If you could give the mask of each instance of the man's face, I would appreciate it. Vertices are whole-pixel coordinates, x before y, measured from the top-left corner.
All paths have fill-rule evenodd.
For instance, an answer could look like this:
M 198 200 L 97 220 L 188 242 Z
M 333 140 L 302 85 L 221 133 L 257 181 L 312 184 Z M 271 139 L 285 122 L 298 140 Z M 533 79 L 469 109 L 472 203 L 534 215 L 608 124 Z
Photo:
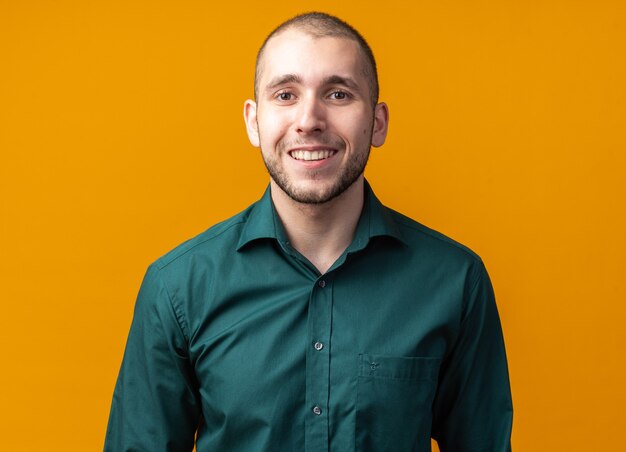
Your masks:
M 372 108 L 368 80 L 365 75 L 363 57 L 356 42 L 343 38 L 327 37 L 317 38 L 296 29 L 288 29 L 271 39 L 265 48 L 262 60 L 257 102 L 246 101 L 244 113 L 250 140 L 254 146 L 260 146 L 265 164 L 274 183 L 291 198 L 299 203 L 324 203 L 341 194 L 361 177 L 368 158 L 371 145 L 378 146 L 384 144 L 387 128 L 387 108 L 384 103 Z

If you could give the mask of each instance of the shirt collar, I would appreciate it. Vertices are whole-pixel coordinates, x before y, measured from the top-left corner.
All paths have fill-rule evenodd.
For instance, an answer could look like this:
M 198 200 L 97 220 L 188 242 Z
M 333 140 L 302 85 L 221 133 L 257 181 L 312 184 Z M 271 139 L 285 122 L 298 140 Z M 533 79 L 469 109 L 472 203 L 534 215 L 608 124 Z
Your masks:
M 261 239 L 275 239 L 283 242 L 287 241 L 286 233 L 275 211 L 271 197 L 270 187 L 269 184 L 260 200 L 250 207 L 248 217 L 241 233 L 237 247 L 237 251 L 239 251 L 251 242 Z
M 404 242 L 400 229 L 392 217 L 390 210 L 382 204 L 376 196 L 367 180 L 364 180 L 364 192 L 365 200 L 362 213 L 358 223 L 354 238 L 346 252 L 355 252 L 365 248 L 372 238 L 377 237 L 390 237 L 399 241 Z
M 375 195 L 368 182 L 364 180 L 364 192 L 365 200 L 363 210 L 356 229 L 354 238 L 347 251 L 352 252 L 362 249 L 368 244 L 371 238 L 383 236 L 392 237 L 404 243 L 402 235 L 396 223 L 391 216 L 389 209 L 382 204 Z M 274 239 L 283 243 L 287 243 L 287 236 L 283 226 L 275 211 L 271 198 L 270 187 L 269 184 L 261 199 L 250 208 L 248 217 L 237 246 L 237 252 L 252 242 L 261 239 Z

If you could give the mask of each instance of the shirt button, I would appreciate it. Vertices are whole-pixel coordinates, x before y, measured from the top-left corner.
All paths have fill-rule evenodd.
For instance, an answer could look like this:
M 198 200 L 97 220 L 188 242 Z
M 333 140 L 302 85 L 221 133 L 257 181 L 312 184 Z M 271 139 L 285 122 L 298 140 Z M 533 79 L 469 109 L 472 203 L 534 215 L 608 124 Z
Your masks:
M 315 342 L 314 345 L 315 350 L 319 351 L 323 349 L 324 346 L 323 343 L 319 342 Z
M 315 415 L 321 415 L 322 411 L 320 407 L 318 406 L 314 406 L 312 410 Z
M 321 288 L 323 288 L 327 285 L 326 284 L 325 280 L 321 280 L 318 282 L 318 286 Z

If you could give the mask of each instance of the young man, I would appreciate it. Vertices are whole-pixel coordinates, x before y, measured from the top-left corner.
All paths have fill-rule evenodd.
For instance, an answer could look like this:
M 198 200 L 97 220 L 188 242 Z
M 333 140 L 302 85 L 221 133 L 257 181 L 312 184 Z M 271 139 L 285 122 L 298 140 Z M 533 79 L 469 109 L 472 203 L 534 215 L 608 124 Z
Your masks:
M 381 205 L 362 175 L 371 148 L 385 142 L 389 117 L 387 105 L 378 102 L 378 84 L 373 54 L 358 32 L 335 17 L 313 12 L 290 20 L 271 33 L 258 54 L 254 100 L 245 102 L 244 115 L 250 142 L 260 149 L 270 176 L 270 185 L 262 199 L 237 216 L 217 225 L 156 261 L 148 270 L 139 294 L 135 314 L 114 395 L 105 450 L 190 451 L 196 442 L 197 451 L 430 451 L 430 437 L 436 438 L 442 451 L 510 451 L 512 407 L 503 339 L 491 285 L 481 259 L 465 247 Z

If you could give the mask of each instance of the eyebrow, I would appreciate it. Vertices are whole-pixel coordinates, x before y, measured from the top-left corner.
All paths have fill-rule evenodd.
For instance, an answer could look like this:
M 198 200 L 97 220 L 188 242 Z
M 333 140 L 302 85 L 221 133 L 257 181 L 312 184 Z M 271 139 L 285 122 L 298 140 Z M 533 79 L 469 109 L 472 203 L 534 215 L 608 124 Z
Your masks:
M 333 75 L 324 79 L 324 85 L 342 85 L 350 89 L 358 91 L 360 86 L 352 78 L 344 77 L 337 75 Z
M 282 85 L 293 83 L 298 84 L 302 84 L 302 78 L 296 74 L 285 74 L 276 77 L 269 82 L 264 91 L 270 91 Z M 359 91 L 359 85 L 352 78 L 336 75 L 332 75 L 325 78 L 322 83 L 324 86 L 329 85 L 341 85 L 353 90 Z
M 268 91 L 276 88 L 282 85 L 292 83 L 302 83 L 302 78 L 295 74 L 285 74 L 280 76 L 276 77 L 270 81 L 268 85 L 266 86 L 265 91 Z

